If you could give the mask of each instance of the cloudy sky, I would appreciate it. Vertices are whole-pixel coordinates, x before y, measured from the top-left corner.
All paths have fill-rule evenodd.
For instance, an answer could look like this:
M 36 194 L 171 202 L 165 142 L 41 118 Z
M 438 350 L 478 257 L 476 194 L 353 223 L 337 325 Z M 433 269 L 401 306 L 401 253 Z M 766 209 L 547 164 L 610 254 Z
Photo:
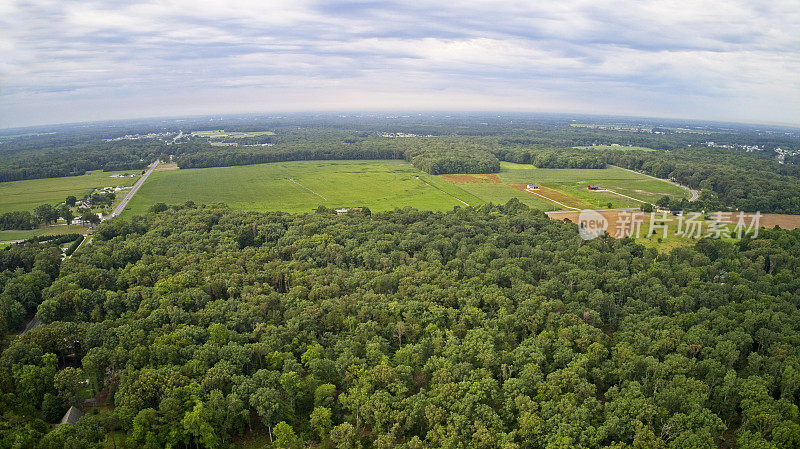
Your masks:
M 0 127 L 118 118 L 197 114 L 331 110 L 465 110 L 575 112 L 800 124 L 800 10 L 796 0 L 652 1 L 482 1 L 440 2 L 424 0 L 386 1 L 224 0 L 1 0 L 0 5 Z

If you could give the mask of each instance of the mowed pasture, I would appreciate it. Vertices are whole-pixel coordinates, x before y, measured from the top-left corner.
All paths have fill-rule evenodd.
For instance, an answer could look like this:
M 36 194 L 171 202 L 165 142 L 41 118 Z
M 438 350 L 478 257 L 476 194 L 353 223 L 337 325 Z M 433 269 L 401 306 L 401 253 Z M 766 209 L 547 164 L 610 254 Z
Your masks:
M 88 229 L 86 226 L 80 226 L 76 225 L 72 226 L 60 225 L 54 225 L 50 226 L 45 226 L 32 230 L 8 230 L 0 231 L 0 242 L 7 241 L 22 240 L 38 236 L 58 235 L 76 233 L 86 233 Z
M 79 176 L 25 180 L 0 183 L 0 213 L 22 210 L 32 211 L 36 206 L 43 204 L 55 205 L 64 201 L 67 196 L 72 195 L 81 198 L 90 193 L 96 188 L 121 185 L 131 187 L 140 177 L 138 171 L 103 172 L 98 170 Z M 112 178 L 111 174 L 136 173 L 135 177 Z
M 665 195 L 679 198 L 688 197 L 687 192 L 680 187 L 670 183 L 616 167 L 610 167 L 603 169 L 546 169 L 524 164 L 507 164 L 503 163 L 498 175 L 504 184 L 515 185 L 538 184 L 542 186 L 544 191 L 550 189 L 575 200 L 568 205 L 580 208 L 606 208 L 610 202 L 613 208 L 640 207 L 641 201 L 654 202 Z M 588 186 L 594 184 L 607 191 L 589 191 Z M 608 190 L 640 200 L 638 201 L 615 194 Z
M 331 208 L 365 206 L 376 212 L 409 206 L 426 210 L 449 210 L 456 206 L 479 205 L 480 199 L 453 185 L 419 171 L 404 161 L 375 160 L 371 161 L 300 161 L 240 166 L 156 171 L 148 179 L 125 210 L 124 216 L 145 213 L 155 203 L 178 204 L 193 201 L 198 204 L 225 203 L 233 209 L 261 211 L 274 210 L 289 212 L 309 212 L 321 205 Z

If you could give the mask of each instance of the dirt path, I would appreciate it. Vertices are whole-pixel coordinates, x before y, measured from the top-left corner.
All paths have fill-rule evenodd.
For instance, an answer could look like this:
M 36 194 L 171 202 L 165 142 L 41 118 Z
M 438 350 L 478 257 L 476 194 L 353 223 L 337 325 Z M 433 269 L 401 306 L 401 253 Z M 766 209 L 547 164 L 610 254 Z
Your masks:
M 317 196 L 327 202 L 328 200 L 327 198 L 322 195 L 303 185 L 296 181 L 291 178 L 285 178 L 289 181 L 308 191 Z
M 465 205 L 471 208 L 470 204 L 451 194 L 434 185 L 429 183 L 420 177 L 418 176 L 413 176 L 417 179 L 423 182 L 429 186 L 438 190 L 444 193 L 460 202 Z
M 617 192 L 609 189 L 604 189 L 606 190 L 600 190 L 603 191 L 608 192 L 614 194 L 642 203 L 646 204 L 650 204 L 646 201 L 642 200 L 623 194 Z
M 525 189 L 526 192 L 535 195 L 552 202 L 566 209 L 574 210 L 578 211 L 581 209 L 574 207 L 568 206 L 560 202 L 546 196 L 538 193 L 535 191 L 531 189 Z

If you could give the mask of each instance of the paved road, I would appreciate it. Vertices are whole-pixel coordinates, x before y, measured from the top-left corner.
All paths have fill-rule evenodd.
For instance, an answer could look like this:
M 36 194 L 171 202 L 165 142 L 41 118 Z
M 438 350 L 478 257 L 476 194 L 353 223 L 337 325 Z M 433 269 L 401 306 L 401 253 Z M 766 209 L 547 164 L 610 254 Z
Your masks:
M 684 189 L 688 191 L 691 195 L 688 201 L 691 202 L 696 201 L 699 197 L 699 192 L 689 187 L 673 181 L 665 179 L 659 178 L 646 174 L 625 168 L 609 164 L 609 166 L 620 168 L 624 170 L 642 175 L 665 182 L 675 185 Z
M 139 180 L 134 185 L 125 197 L 117 206 L 111 214 L 103 219 L 109 219 L 120 215 L 129 202 L 134 196 L 138 190 L 143 184 L 149 176 L 154 170 L 160 162 L 160 160 L 156 160 Z

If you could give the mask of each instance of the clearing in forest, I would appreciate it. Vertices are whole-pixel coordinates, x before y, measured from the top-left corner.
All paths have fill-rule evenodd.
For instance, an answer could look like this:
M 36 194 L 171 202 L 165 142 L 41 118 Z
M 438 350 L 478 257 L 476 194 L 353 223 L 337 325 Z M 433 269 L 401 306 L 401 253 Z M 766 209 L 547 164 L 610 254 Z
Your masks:
M 566 208 L 556 204 L 560 203 L 569 208 L 590 209 L 609 208 L 639 208 L 643 202 L 654 202 L 666 195 L 681 198 L 687 197 L 687 192 L 680 187 L 667 182 L 616 167 L 601 169 L 542 169 L 529 164 L 521 164 L 502 162 L 500 173 L 488 175 L 441 175 L 440 178 L 452 183 L 487 202 L 502 203 L 512 198 L 518 198 L 531 207 L 547 211 Z M 539 184 L 538 196 L 524 190 L 527 184 Z M 588 190 L 590 184 L 599 185 L 602 190 Z
M 419 171 L 405 161 L 393 160 L 353 160 L 349 161 L 299 161 L 240 166 L 188 169 L 154 172 L 132 200 L 123 216 L 145 213 L 152 205 L 161 202 L 168 204 L 180 204 L 190 200 L 198 204 L 225 203 L 233 209 L 258 211 L 275 210 L 289 212 L 309 212 L 321 205 L 331 208 L 365 206 L 374 211 L 390 210 L 407 206 L 425 210 L 448 210 L 466 203 L 475 206 L 483 203 L 480 199 L 449 183 Z

